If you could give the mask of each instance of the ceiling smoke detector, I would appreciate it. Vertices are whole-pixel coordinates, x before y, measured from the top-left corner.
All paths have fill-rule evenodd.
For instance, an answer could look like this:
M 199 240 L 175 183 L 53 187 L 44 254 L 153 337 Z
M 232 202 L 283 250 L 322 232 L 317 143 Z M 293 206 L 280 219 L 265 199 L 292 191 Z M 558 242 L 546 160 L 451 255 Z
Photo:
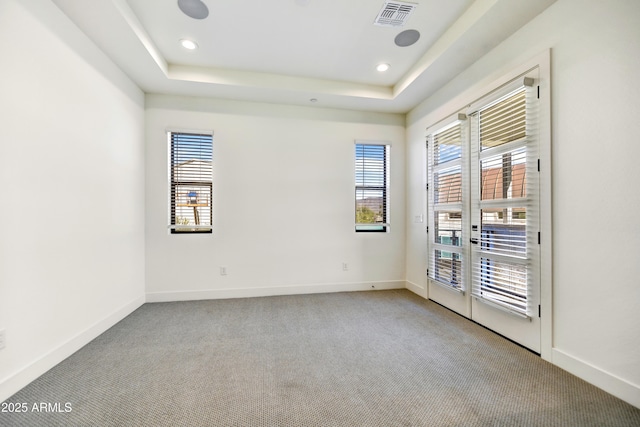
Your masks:
M 385 1 L 384 5 L 375 20 L 373 25 L 392 27 L 401 27 L 405 25 L 410 16 L 417 6 L 418 4 L 394 1 Z

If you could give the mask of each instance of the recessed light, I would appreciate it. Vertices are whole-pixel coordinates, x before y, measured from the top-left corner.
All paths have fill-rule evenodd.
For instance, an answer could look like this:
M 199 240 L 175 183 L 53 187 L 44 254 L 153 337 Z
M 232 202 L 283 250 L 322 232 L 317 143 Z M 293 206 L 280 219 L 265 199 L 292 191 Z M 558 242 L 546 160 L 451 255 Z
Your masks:
M 316 98 L 311 98 L 309 101 L 313 103 L 315 103 L 319 100 Z
M 382 63 L 378 65 L 377 64 L 376 70 L 380 72 L 384 72 L 388 70 L 390 67 L 390 65 L 386 63 Z
M 198 47 L 197 43 L 191 40 L 187 39 L 181 39 L 180 42 L 182 46 L 186 49 L 190 50 L 194 50 Z

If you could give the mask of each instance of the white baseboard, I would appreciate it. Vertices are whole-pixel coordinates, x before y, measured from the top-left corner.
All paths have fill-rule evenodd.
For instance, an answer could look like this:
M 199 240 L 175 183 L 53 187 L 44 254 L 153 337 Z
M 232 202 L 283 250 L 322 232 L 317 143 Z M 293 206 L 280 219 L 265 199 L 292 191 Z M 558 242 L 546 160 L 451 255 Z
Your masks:
M 143 297 L 141 296 L 119 308 L 109 315 L 90 326 L 67 341 L 63 343 L 21 369 L 5 378 L 0 381 L 0 402 L 4 401 L 59 363 L 67 358 L 94 339 L 137 309 L 145 302 Z
M 634 406 L 640 408 L 640 386 L 631 383 L 577 358 L 554 347 L 552 351 L 552 363 L 572 374 L 584 380 Z
M 406 288 L 416 294 L 426 299 L 428 299 L 428 291 L 426 287 L 426 286 L 419 285 L 409 281 L 407 281 L 406 284 Z
M 247 288 L 182 291 L 152 292 L 146 294 L 146 301 L 151 303 L 158 302 L 166 302 L 195 300 L 239 298 L 305 294 L 374 290 L 402 289 L 406 287 L 404 279 L 395 281 L 363 282 L 301 285 L 274 287 Z
M 551 362 L 562 369 L 617 397 L 626 402 L 636 407 L 640 408 L 640 387 L 577 358 L 566 353 L 561 350 L 553 348 Z M 428 290 L 423 286 L 407 281 L 406 288 L 418 295 L 428 299 Z

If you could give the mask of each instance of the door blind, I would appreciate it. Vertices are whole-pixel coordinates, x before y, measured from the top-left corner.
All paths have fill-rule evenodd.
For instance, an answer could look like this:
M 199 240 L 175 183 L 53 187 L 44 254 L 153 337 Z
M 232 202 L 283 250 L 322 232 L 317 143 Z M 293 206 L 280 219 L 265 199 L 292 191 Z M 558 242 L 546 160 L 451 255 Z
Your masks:
M 533 316 L 532 292 L 537 275 L 538 256 L 539 250 L 537 242 L 538 220 L 538 201 L 537 138 L 535 133 L 536 107 L 533 88 L 522 86 L 471 114 L 472 167 L 473 187 L 477 189 L 472 196 L 472 222 L 473 236 L 472 295 L 482 300 L 502 307 L 509 311 L 525 316 Z
M 463 204 L 466 185 L 464 181 L 463 170 L 463 160 L 466 130 L 465 121 L 458 120 L 430 134 L 427 139 L 428 189 L 428 219 L 429 243 L 428 276 L 437 284 L 459 291 L 465 291 L 463 246 L 465 248 L 463 236 L 464 223 L 463 218 Z

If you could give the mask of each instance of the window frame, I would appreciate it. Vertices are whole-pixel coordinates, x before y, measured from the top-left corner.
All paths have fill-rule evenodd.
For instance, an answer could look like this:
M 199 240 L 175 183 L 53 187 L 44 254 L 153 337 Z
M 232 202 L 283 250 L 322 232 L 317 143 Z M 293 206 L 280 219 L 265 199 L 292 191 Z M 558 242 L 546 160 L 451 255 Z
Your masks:
M 168 147 L 168 224 L 169 234 L 213 234 L 213 131 L 172 129 L 167 131 Z M 202 187 L 206 188 L 204 198 L 209 212 L 204 224 L 176 224 L 179 202 L 176 194 L 179 187 Z M 186 149 L 190 154 L 211 163 L 208 174 L 203 174 L 202 170 L 191 174 L 191 179 L 177 179 L 175 175 L 176 164 L 174 160 L 176 156 L 184 155 L 184 150 L 180 154 L 175 146 L 179 137 L 201 139 L 207 143 L 203 149 L 197 150 Z M 196 202 L 193 206 L 193 216 L 194 222 L 200 222 L 201 215 L 198 208 L 203 204 Z
M 390 153 L 391 143 L 387 141 L 356 140 L 354 143 L 354 156 L 355 154 L 354 173 L 355 192 L 354 199 L 354 215 L 355 231 L 358 233 L 384 233 L 388 232 L 390 227 L 389 216 L 389 194 L 390 172 Z M 362 155 L 364 159 L 364 151 L 368 148 L 372 150 L 382 147 L 383 158 L 382 161 L 382 185 L 365 185 L 366 183 L 359 184 L 359 173 L 364 173 L 367 168 L 367 163 L 363 162 L 359 163 L 359 147 L 362 147 Z M 382 221 L 373 223 L 357 223 L 358 203 L 358 193 L 368 192 L 382 192 Z M 374 169 L 367 169 L 374 173 L 379 172 L 374 166 Z M 359 172 L 359 167 L 363 169 Z M 369 163 L 370 168 L 372 163 Z

